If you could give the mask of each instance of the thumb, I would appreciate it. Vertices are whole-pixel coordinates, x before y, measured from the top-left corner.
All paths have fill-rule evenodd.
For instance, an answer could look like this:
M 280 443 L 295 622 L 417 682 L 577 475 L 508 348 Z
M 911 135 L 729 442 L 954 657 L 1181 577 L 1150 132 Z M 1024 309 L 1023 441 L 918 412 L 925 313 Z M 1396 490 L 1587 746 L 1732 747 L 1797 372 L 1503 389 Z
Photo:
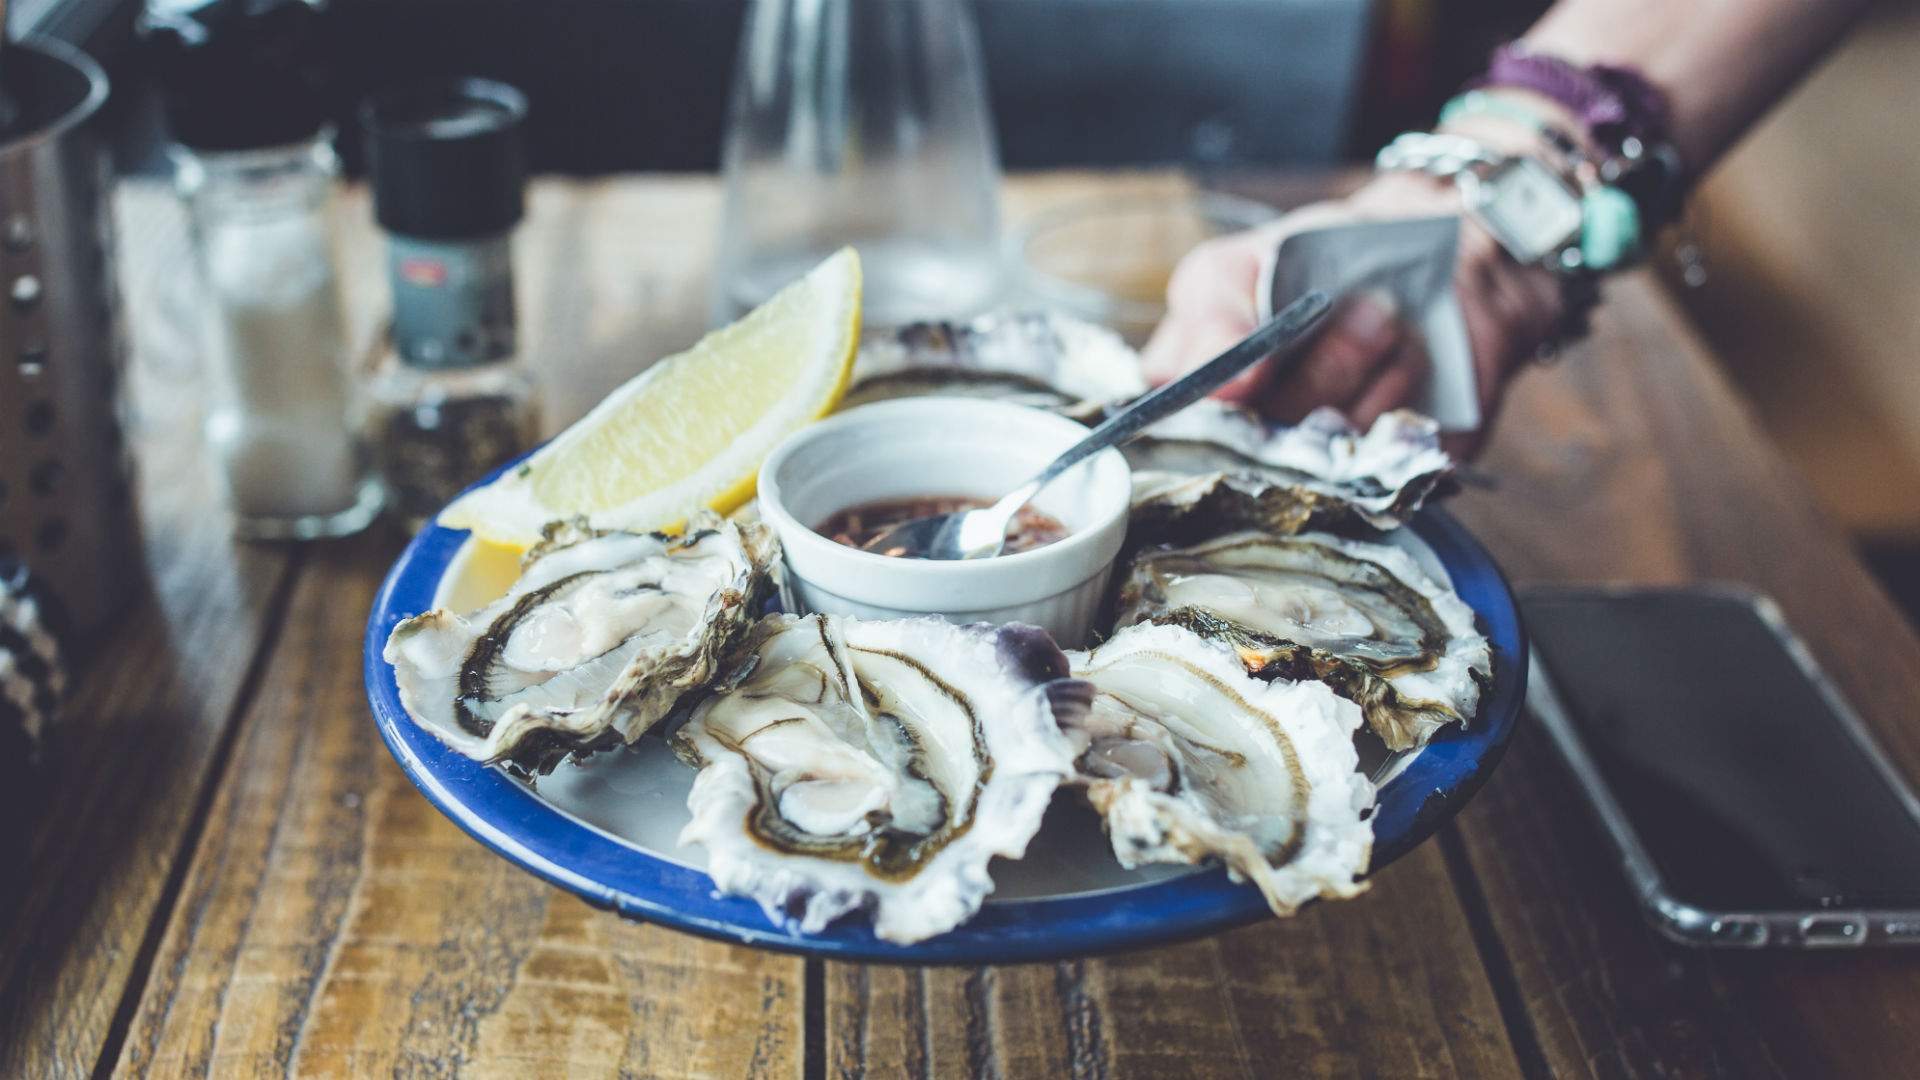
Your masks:
M 1238 342 L 1254 329 L 1256 324 L 1251 314 L 1241 315 L 1232 311 L 1221 310 L 1184 315 L 1171 315 L 1158 326 L 1142 352 L 1142 371 L 1151 384 L 1158 385 L 1171 381 Z M 1234 381 L 1246 378 L 1244 373 Z

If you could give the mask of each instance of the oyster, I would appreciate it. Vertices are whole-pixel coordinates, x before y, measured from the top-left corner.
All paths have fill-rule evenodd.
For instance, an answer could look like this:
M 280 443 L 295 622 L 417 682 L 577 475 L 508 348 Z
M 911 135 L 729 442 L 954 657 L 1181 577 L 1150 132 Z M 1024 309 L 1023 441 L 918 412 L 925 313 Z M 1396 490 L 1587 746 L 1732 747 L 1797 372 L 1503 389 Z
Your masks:
M 1318 682 L 1261 681 L 1248 675 L 1229 655 L 1178 626 L 1131 626 L 1090 652 L 1071 654 L 1074 674 L 1094 686 L 1092 705 L 1074 725 L 1086 746 L 1076 765 L 1089 800 L 1105 819 L 1114 854 L 1128 869 L 1149 862 L 1195 863 L 1218 857 L 1236 880 L 1252 880 L 1277 914 L 1288 914 L 1310 898 L 1353 896 L 1365 887 L 1357 879 L 1369 866 L 1373 832 L 1367 818 L 1375 788 L 1359 770 L 1353 734 L 1362 722 L 1360 709 Z
M 1057 411 L 1085 420 L 1109 404 L 1139 395 L 1147 389 L 1136 354 L 1116 335 L 1101 327 L 1052 314 L 1033 312 L 1007 312 L 984 316 L 967 323 L 927 322 L 869 334 L 863 341 L 842 408 L 893 398 L 936 394 L 1002 399 Z
M 973 915 L 993 887 L 986 867 L 994 856 L 1019 857 L 1038 828 L 1053 791 L 1070 774 L 1075 751 L 1059 725 L 1086 707 L 1086 687 L 1067 678 L 1066 658 L 1043 631 L 1029 626 L 953 625 L 933 618 L 862 622 L 847 617 L 774 615 L 755 627 L 733 686 L 698 705 L 673 742 L 683 758 L 701 768 L 687 801 L 692 817 L 679 840 L 706 848 L 709 873 L 722 891 L 753 896 L 777 924 L 795 919 L 801 932 L 817 932 L 848 911 L 870 905 L 878 937 L 908 944 L 945 931 Z
M 772 591 L 778 546 L 768 525 L 740 525 L 706 513 L 695 515 L 681 535 L 597 532 L 572 524 L 549 525 L 545 540 L 525 555 L 521 576 L 504 597 L 468 616 L 437 609 L 396 624 L 382 654 L 394 667 L 402 703 L 412 718 L 458 752 L 480 761 L 507 761 L 523 771 L 547 773 L 564 757 L 632 742 L 669 713 L 682 698 L 713 680 L 724 654 L 743 635 Z
M 1267 678 L 1318 679 L 1361 706 L 1370 727 L 1391 750 L 1423 745 L 1442 725 L 1470 722 L 1491 669 L 1491 645 L 1476 628 L 1473 611 L 1451 589 L 1433 581 L 1404 549 L 1313 532 L 1286 537 L 1244 530 L 1187 547 L 1150 550 L 1135 556 L 1118 593 L 1116 627 L 1145 621 L 1182 626 L 1236 653 L 1250 673 Z
M 1133 527 L 1137 537 L 1193 539 L 1196 525 L 1210 534 L 1234 527 L 1256 527 L 1280 533 L 1338 526 L 1356 521 L 1383 531 L 1403 525 L 1450 476 L 1453 462 L 1439 446 L 1437 424 L 1407 410 L 1385 414 L 1364 434 L 1349 426 L 1336 410 L 1319 408 L 1297 426 L 1273 430 L 1253 415 L 1208 399 L 1161 422 L 1124 450 L 1135 471 Z

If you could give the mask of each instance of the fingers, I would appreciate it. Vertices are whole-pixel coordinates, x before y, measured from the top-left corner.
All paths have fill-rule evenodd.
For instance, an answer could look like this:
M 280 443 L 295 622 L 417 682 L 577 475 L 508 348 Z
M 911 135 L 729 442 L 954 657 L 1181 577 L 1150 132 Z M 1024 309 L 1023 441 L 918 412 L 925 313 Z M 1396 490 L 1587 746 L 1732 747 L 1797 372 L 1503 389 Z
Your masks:
M 1564 304 L 1559 281 L 1545 269 L 1514 264 L 1491 236 L 1471 221 L 1463 229 L 1460 259 L 1456 275 L 1456 288 L 1470 342 L 1481 405 L 1483 431 L 1489 427 L 1500 406 L 1509 381 L 1553 332 Z M 1477 449 L 1480 440 L 1474 439 L 1471 449 Z
M 1483 447 L 1489 433 L 1488 425 L 1484 421 L 1481 427 L 1468 431 L 1453 432 L 1442 435 L 1440 440 L 1441 448 L 1456 461 L 1470 461 L 1475 458 Z
M 1144 349 L 1143 361 L 1150 380 L 1162 383 L 1214 356 L 1249 333 L 1257 323 L 1255 296 L 1262 259 L 1293 231 L 1354 220 L 1458 211 L 1457 192 L 1432 178 L 1391 174 L 1377 178 L 1350 199 L 1299 210 L 1266 227 L 1203 243 L 1183 259 L 1168 285 L 1169 312 Z M 1346 301 L 1304 357 L 1282 379 L 1265 363 L 1221 390 L 1219 397 L 1256 408 L 1271 419 L 1291 424 L 1322 404 L 1340 408 L 1356 425 L 1369 425 L 1386 411 L 1416 402 L 1430 377 L 1431 361 L 1415 334 L 1397 318 L 1389 299 L 1373 296 Z M 1463 224 L 1455 279 L 1481 398 L 1482 430 L 1492 422 L 1511 376 L 1555 330 L 1564 305 L 1558 280 L 1545 269 L 1516 265 L 1485 230 L 1470 221 Z M 1449 440 L 1459 450 L 1475 449 L 1484 436 L 1476 432 Z
M 1211 358 L 1252 331 L 1258 323 L 1256 290 L 1263 260 L 1289 233 L 1344 218 L 1339 204 L 1319 204 L 1299 209 L 1268 225 L 1202 242 L 1180 260 L 1169 282 L 1167 293 L 1168 312 L 1143 349 L 1143 367 L 1151 383 L 1163 383 Z M 1252 376 L 1243 376 L 1235 385 L 1244 392 Z
M 1170 310 L 1235 310 L 1253 314 L 1256 306 L 1254 293 L 1266 244 L 1263 230 L 1254 230 L 1206 240 L 1196 246 L 1181 259 L 1168 283 L 1167 302 Z
M 1406 337 L 1384 367 L 1344 411 L 1350 422 L 1363 430 L 1369 428 L 1379 417 L 1392 410 L 1409 406 L 1419 398 L 1431 374 L 1431 359 L 1423 343 L 1415 337 Z
M 1254 293 L 1259 273 L 1261 249 L 1249 232 L 1202 242 L 1180 261 L 1168 284 L 1168 312 L 1149 340 L 1142 354 L 1143 367 L 1150 381 L 1158 384 L 1178 376 L 1249 333 L 1258 324 Z
M 1142 353 L 1143 370 L 1151 384 L 1157 385 L 1168 382 L 1241 340 L 1256 327 L 1252 314 L 1242 317 L 1230 312 L 1210 312 L 1178 319 L 1167 318 L 1155 330 Z M 1230 390 L 1257 376 L 1257 366 L 1226 385 Z
M 1346 412 L 1375 380 L 1383 375 L 1406 335 L 1390 298 L 1380 294 L 1360 294 L 1343 303 L 1326 330 L 1313 342 L 1305 356 L 1285 377 L 1274 383 L 1270 365 L 1264 364 L 1255 369 L 1257 380 L 1243 396 L 1219 395 L 1255 407 L 1270 419 L 1292 424 L 1320 405 L 1332 405 Z

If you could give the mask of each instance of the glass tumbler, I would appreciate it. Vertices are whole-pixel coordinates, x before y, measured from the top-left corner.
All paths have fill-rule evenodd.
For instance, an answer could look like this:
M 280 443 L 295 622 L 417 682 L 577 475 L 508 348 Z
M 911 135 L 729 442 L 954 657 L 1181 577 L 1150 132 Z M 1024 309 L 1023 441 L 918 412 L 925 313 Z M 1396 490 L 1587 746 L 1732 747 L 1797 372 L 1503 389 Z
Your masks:
M 1044 212 L 1019 229 L 1012 242 L 1021 302 L 1056 310 L 1114 329 L 1135 347 L 1143 346 L 1166 312 L 1166 290 L 1179 260 L 1201 241 L 1248 229 L 1278 217 L 1278 211 L 1258 202 L 1213 192 L 1111 194 L 1077 199 Z
M 875 326 L 974 314 L 994 303 L 1000 292 L 998 159 L 970 7 L 955 0 L 752 0 L 743 34 L 724 143 L 725 204 L 714 297 L 715 322 L 738 317 L 846 243 L 858 248 L 863 262 L 865 320 Z

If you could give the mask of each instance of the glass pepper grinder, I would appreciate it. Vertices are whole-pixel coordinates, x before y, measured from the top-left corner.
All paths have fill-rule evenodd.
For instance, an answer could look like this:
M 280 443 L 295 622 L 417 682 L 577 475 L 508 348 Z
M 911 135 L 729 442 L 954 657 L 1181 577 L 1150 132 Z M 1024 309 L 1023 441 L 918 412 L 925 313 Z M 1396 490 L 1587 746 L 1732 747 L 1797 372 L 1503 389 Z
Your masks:
M 391 510 L 416 530 L 466 487 L 532 446 L 539 428 L 534 383 L 518 352 L 510 237 L 524 210 L 524 97 L 511 86 L 489 80 L 463 79 L 377 97 L 363 108 L 376 219 L 389 236 L 388 267 L 393 300 L 391 348 L 381 361 L 370 387 L 374 455 Z
M 208 383 L 205 437 L 226 491 L 237 534 L 246 539 L 304 539 L 345 535 L 365 527 L 379 511 L 379 495 L 360 438 L 360 412 L 352 381 L 333 246 L 333 197 L 338 170 L 316 71 L 323 6 L 315 0 L 191 0 L 149 5 L 140 28 L 160 81 L 174 159 L 176 189 L 186 207 L 205 312 L 203 375 Z

